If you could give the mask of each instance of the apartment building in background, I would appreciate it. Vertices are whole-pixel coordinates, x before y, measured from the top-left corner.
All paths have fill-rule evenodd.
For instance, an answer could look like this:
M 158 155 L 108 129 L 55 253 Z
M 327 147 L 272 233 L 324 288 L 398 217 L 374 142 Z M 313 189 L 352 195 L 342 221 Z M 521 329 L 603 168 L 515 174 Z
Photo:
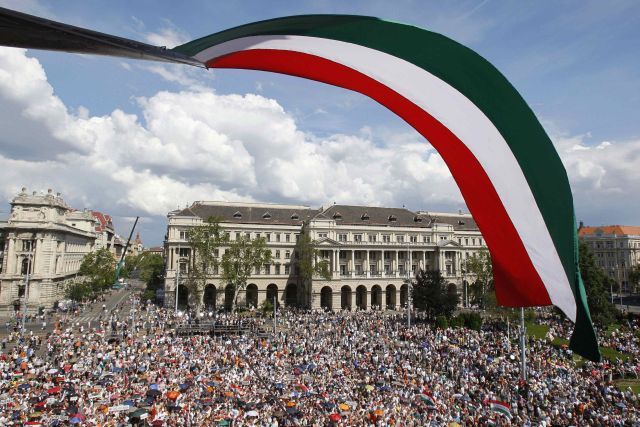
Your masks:
M 630 284 L 629 273 L 640 264 L 640 227 L 636 226 L 613 225 L 605 226 L 585 226 L 581 223 L 578 231 L 579 239 L 586 243 L 595 256 L 597 264 L 613 279 L 617 282 L 620 290 L 627 291 L 638 284 Z

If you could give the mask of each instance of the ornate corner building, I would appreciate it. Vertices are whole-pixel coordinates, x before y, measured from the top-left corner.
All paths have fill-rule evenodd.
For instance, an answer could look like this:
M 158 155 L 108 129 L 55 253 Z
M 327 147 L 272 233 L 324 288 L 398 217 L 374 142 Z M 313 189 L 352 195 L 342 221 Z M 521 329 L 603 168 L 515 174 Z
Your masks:
M 86 209 L 80 211 L 68 206 L 59 193 L 55 194 L 49 189 L 45 195 L 34 191 L 29 195 L 24 187 L 19 194 L 11 201 L 11 212 L 7 221 L 0 221 L 0 311 L 17 311 L 26 297 L 28 311 L 32 312 L 40 307 L 51 308 L 56 301 L 64 299 L 67 285 L 76 278 L 84 257 L 91 251 L 107 248 L 117 259 L 124 250 L 125 244 L 119 236 L 115 233 L 111 216 L 99 212 Z M 138 233 L 134 243 L 129 247 L 128 254 L 135 255 L 143 250 L 143 246 Z M 27 287 L 27 275 L 30 279 Z
M 272 263 L 256 268 L 239 300 L 240 305 L 258 307 L 266 300 L 288 305 L 308 308 L 349 309 L 398 309 L 406 304 L 407 296 L 406 278 L 415 275 L 416 269 L 439 270 L 447 282 L 455 284 L 462 294 L 464 281 L 469 279 L 463 270 L 463 260 L 486 247 L 484 239 L 470 214 L 456 213 L 414 212 L 404 208 L 338 205 L 316 209 L 307 206 L 224 202 L 195 202 L 189 208 L 168 213 L 168 226 L 165 242 L 166 271 L 165 276 L 165 306 L 172 307 L 176 302 L 176 284 L 178 288 L 177 302 L 179 306 L 202 304 L 210 309 L 230 307 L 234 291 L 221 280 L 220 271 L 212 270 L 198 302 L 183 283 L 188 274 L 190 250 L 187 238 L 190 228 L 202 224 L 205 219 L 212 216 L 220 219 L 220 224 L 232 240 L 242 237 L 253 238 L 264 237 L 272 254 Z M 307 285 L 298 274 L 294 250 L 303 225 L 313 241 L 321 259 L 328 261 L 332 280 L 316 277 Z M 221 257 L 226 248 L 217 248 L 213 256 Z
M 95 228 L 97 221 L 89 210 L 78 211 L 73 209 L 66 204 L 59 193 L 54 195 L 50 189 L 45 195 L 35 192 L 28 194 L 25 187 L 11 202 L 11 213 L 8 220 L 0 222 L 0 230 L 4 237 L 4 243 L 0 276 L 0 310 L 5 311 L 17 309 L 22 299 L 26 297 L 29 311 L 34 310 L 38 307 L 51 307 L 54 302 L 63 298 L 67 283 L 75 277 L 85 255 L 93 250 L 96 238 Z M 29 273 L 29 285 L 27 290 L 26 279 Z

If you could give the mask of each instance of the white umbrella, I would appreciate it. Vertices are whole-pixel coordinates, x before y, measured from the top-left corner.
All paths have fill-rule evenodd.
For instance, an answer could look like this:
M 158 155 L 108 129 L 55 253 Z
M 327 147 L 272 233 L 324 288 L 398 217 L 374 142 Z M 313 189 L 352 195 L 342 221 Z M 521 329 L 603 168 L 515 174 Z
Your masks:
M 245 415 L 247 417 L 258 417 L 258 412 L 254 410 L 250 410 L 252 411 L 248 411 Z

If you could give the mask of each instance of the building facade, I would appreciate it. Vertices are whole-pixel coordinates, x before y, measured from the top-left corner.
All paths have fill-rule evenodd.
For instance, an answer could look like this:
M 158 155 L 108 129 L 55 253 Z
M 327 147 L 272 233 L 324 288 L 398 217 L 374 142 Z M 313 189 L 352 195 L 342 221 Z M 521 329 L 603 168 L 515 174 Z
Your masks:
M 406 304 L 407 294 L 406 279 L 415 274 L 416 269 L 440 270 L 448 283 L 455 284 L 462 293 L 465 279 L 464 260 L 478 251 L 486 249 L 484 240 L 470 214 L 415 212 L 402 208 L 336 205 L 316 210 L 306 206 L 219 202 L 197 202 L 188 208 L 169 213 L 165 246 L 166 267 L 165 282 L 165 306 L 201 304 L 211 308 L 230 307 L 233 291 L 221 280 L 220 271 L 213 271 L 198 302 L 183 283 L 188 271 L 191 253 L 187 239 L 190 227 L 201 225 L 208 217 L 216 217 L 232 241 L 241 237 L 255 238 L 264 237 L 272 254 L 272 263 L 256 269 L 246 288 L 239 296 L 239 305 L 259 306 L 267 299 L 281 304 L 311 308 L 344 309 L 397 309 Z M 310 284 L 304 284 L 296 267 L 295 245 L 304 226 L 315 244 L 320 258 L 329 262 L 331 280 L 315 277 Z M 225 248 L 216 248 L 214 256 L 222 257 Z M 176 284 L 178 284 L 178 296 L 176 301 Z
M 637 287 L 637 283 L 630 283 L 629 273 L 640 264 L 640 227 L 615 225 L 594 227 L 581 225 L 578 231 L 580 240 L 586 243 L 594 254 L 598 265 L 613 279 L 618 283 L 619 289 L 627 291 Z
M 26 297 L 29 310 L 33 310 L 39 307 L 51 307 L 54 302 L 63 298 L 66 285 L 76 276 L 85 255 L 94 250 L 96 239 L 95 228 L 98 222 L 89 210 L 77 211 L 68 206 L 59 194 L 54 195 L 51 190 L 44 194 L 33 193 L 28 195 L 25 187 L 11 202 L 11 213 L 8 220 L 0 222 L 0 229 L 4 237 L 2 268 L 0 275 L 0 310 L 13 310 L 18 308 L 22 299 Z M 27 290 L 26 282 L 27 272 L 29 276 L 29 285 Z

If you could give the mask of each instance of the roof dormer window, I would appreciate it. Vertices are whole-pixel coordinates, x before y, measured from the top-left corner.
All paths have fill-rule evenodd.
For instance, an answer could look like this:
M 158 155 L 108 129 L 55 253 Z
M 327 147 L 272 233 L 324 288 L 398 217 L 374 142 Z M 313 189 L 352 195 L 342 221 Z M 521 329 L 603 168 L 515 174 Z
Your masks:
M 368 213 L 366 212 L 362 214 L 361 219 L 364 220 L 369 220 L 370 218 Z
M 414 216 L 414 222 L 419 223 L 423 222 L 422 221 L 422 218 L 419 216 Z
M 397 220 L 397 216 L 393 215 L 389 215 L 388 217 L 388 221 L 392 222 L 396 222 Z
M 237 211 L 233 214 L 233 218 L 239 219 L 242 218 L 242 214 L 238 211 Z
M 299 219 L 299 215 L 297 213 L 293 213 L 291 216 L 292 221 L 293 220 L 297 220 Z
M 340 220 L 342 219 L 342 216 L 340 212 L 335 212 L 333 216 L 333 219 Z
M 262 215 L 263 220 L 264 219 L 271 219 L 271 215 L 268 211 L 266 212 Z

